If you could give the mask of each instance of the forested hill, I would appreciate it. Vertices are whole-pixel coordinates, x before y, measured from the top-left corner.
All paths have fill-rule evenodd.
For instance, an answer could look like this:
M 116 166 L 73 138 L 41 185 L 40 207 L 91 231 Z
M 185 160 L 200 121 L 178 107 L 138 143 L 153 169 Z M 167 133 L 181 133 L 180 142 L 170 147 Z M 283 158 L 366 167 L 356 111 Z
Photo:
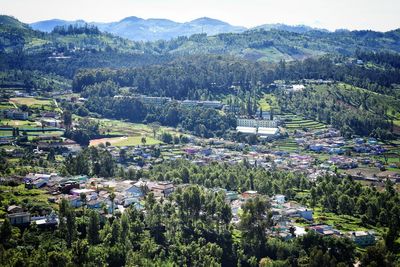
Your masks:
M 131 67 L 169 62 L 178 56 L 211 54 L 218 55 L 225 55 L 242 58 L 253 61 L 278 62 L 282 60 L 290 61 L 320 56 L 326 54 L 353 56 L 356 51 L 377 51 L 400 52 L 400 29 L 384 33 L 371 31 L 344 31 L 330 32 L 314 30 L 298 33 L 280 30 L 266 30 L 260 29 L 238 33 L 222 34 L 211 36 L 204 34 L 199 34 L 188 37 L 180 37 L 167 41 L 145 42 L 135 42 L 108 34 L 100 32 L 96 27 L 88 25 L 61 27 L 55 28 L 50 34 L 32 30 L 29 26 L 11 17 L 5 16 L 0 16 L 0 69 L 20 69 L 39 70 L 45 72 L 55 72 L 70 79 L 79 68 L 100 68 L 107 67 L 112 68 Z
M 397 30 L 384 33 L 371 31 L 340 31 L 334 32 L 316 31 L 310 31 L 303 33 L 299 33 L 277 30 L 270 30 L 268 31 L 260 29 L 237 34 L 222 34 L 214 36 L 198 35 L 194 35 L 188 38 L 183 37 L 167 42 L 159 42 L 163 48 L 165 46 L 169 53 L 191 54 L 196 53 L 228 54 L 235 55 L 252 60 L 275 62 L 282 60 L 295 60 L 318 56 L 328 53 L 349 56 L 353 55 L 357 50 L 374 51 L 381 50 L 385 50 L 393 52 L 400 52 L 400 30 Z

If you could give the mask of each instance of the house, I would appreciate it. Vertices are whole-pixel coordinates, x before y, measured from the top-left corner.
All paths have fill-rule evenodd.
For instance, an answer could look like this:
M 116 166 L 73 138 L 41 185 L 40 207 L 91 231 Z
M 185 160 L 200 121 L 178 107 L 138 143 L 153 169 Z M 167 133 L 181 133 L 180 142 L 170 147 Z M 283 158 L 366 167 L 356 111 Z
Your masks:
M 71 195 L 69 195 L 64 198 L 69 202 L 70 206 L 76 208 L 81 207 L 83 203 L 82 202 L 79 196 Z
M 38 173 L 34 174 L 32 173 L 27 174 L 24 179 L 25 185 L 25 187 L 29 189 L 36 188 L 40 188 L 46 186 L 49 182 L 51 178 L 56 176 L 56 174 L 42 174 Z
M 140 202 L 138 198 L 132 197 L 127 197 L 129 198 L 125 198 L 123 201 L 123 207 L 127 207 L 133 204 L 139 203 L 140 205 Z
M 7 211 L 9 214 L 18 213 L 22 213 L 23 211 L 22 207 L 15 205 L 10 205 L 7 210 Z
M 313 211 L 306 208 L 298 208 L 297 211 L 300 217 L 309 221 L 312 221 L 313 219 Z
M 250 190 L 243 192 L 241 195 L 242 198 L 245 199 L 254 198 L 258 196 L 259 196 L 258 192 L 253 190 Z
M 238 199 L 239 197 L 238 193 L 234 191 L 227 191 L 225 196 L 226 200 L 230 202 Z
M 156 197 L 166 197 L 173 193 L 174 189 L 172 182 L 160 182 L 156 184 L 150 189 L 153 192 Z
M 44 112 L 40 115 L 42 115 L 42 117 L 49 118 L 55 118 L 57 117 L 57 113 L 55 112 Z
M 85 194 L 87 195 L 91 194 L 95 192 L 95 190 L 91 189 L 84 189 L 74 188 L 70 190 L 70 193 L 71 195 L 80 196 L 80 194 Z
M 393 171 L 384 171 L 377 174 L 377 176 L 378 178 L 383 179 L 389 179 L 393 180 L 392 179 L 396 181 L 400 182 L 400 173 Z
M 53 118 L 43 118 L 41 121 L 44 125 L 52 127 L 58 127 L 60 125 L 61 121 L 59 120 L 57 120 Z
M 48 181 L 47 179 L 41 178 L 43 179 L 38 179 L 35 181 L 33 181 L 32 186 L 36 188 L 41 188 L 47 185 Z
M 143 187 L 135 185 L 132 185 L 132 186 L 125 190 L 124 192 L 125 196 L 129 197 L 140 198 L 144 197 Z
M 97 199 L 98 200 L 90 200 L 90 201 L 86 203 L 87 208 L 92 209 L 97 209 L 101 208 L 103 202 Z
M 371 231 L 357 231 L 353 232 L 350 232 L 349 235 L 350 239 L 352 239 L 356 244 L 356 245 L 364 247 L 367 246 L 374 245 L 376 240 L 375 239 L 375 234 Z
M 53 228 L 59 225 L 59 219 L 56 213 L 53 211 L 50 215 L 41 217 L 32 217 L 32 223 L 34 223 L 40 228 Z
M 21 120 L 27 120 L 28 118 L 28 112 L 21 112 L 17 110 L 9 110 L 5 111 L 5 116 L 10 119 Z
M 327 236 L 331 236 L 335 235 L 339 236 L 342 234 L 337 230 L 332 227 L 333 226 L 325 225 L 313 225 L 315 226 L 310 226 L 308 229 L 322 235 Z
M 311 151 L 318 152 L 322 152 L 324 148 L 324 145 L 322 144 L 313 144 L 309 146 L 309 148 Z
M 285 196 L 283 195 L 278 195 L 280 194 L 276 195 L 273 197 L 273 200 L 279 204 L 281 204 L 285 203 Z
M 11 221 L 9 222 L 13 225 L 27 225 L 30 223 L 31 219 L 30 213 L 28 212 L 21 212 L 17 213 L 7 214 L 6 217 Z

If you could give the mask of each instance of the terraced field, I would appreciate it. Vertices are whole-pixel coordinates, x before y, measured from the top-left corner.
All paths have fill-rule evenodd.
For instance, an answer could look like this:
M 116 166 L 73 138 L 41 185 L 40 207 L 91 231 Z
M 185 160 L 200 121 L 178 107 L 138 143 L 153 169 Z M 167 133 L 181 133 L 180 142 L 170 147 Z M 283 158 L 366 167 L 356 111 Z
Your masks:
M 322 129 L 326 128 L 326 125 L 316 121 L 302 118 L 296 115 L 295 115 L 289 114 L 291 115 L 283 115 L 283 120 L 285 123 L 285 128 L 289 130 L 293 130 L 306 128 L 310 130 Z

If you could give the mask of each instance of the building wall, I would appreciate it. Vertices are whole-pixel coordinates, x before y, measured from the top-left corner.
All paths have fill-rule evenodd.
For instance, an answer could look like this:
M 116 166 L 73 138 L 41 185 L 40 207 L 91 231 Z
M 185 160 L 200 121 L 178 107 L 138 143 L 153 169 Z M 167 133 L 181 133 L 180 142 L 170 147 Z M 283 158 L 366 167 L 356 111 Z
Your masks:
M 277 121 L 273 120 L 264 120 L 248 119 L 238 118 L 237 121 L 237 126 L 240 127 L 258 127 L 273 128 L 277 127 Z

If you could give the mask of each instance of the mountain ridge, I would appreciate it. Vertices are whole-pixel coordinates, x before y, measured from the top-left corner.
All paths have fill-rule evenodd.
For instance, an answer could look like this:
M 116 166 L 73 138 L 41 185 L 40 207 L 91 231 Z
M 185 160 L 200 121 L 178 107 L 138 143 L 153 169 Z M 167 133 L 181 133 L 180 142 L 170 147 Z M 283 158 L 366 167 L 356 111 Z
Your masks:
M 169 40 L 182 36 L 190 36 L 194 34 L 198 34 L 205 33 L 209 35 L 215 35 L 223 33 L 241 33 L 250 30 L 258 29 L 271 30 L 280 30 L 298 33 L 303 33 L 314 30 L 328 32 L 328 30 L 319 28 L 315 28 L 305 25 L 288 25 L 280 23 L 270 24 L 264 24 L 254 27 L 248 28 L 241 26 L 234 26 L 224 21 L 208 17 L 202 17 L 186 22 L 177 22 L 169 19 L 161 18 L 151 18 L 145 19 L 134 16 L 129 16 L 118 21 L 110 22 L 87 22 L 81 19 L 71 21 L 59 19 L 53 19 L 40 21 L 28 24 L 34 29 L 45 32 L 51 32 L 57 26 L 80 25 L 84 24 L 95 25 L 102 31 L 110 33 L 120 37 L 129 39 L 135 41 L 146 41 Z
M 108 32 L 123 38 L 126 38 L 135 41 L 145 41 L 168 40 L 181 36 L 190 36 L 194 34 L 205 33 L 212 35 L 229 32 L 238 33 L 245 31 L 247 28 L 240 26 L 234 26 L 226 22 L 219 20 L 206 17 L 199 18 L 186 22 L 181 23 L 162 18 L 153 18 L 145 19 L 134 16 L 129 16 L 118 21 L 112 22 L 87 22 L 83 20 L 76 20 L 72 21 L 57 19 L 58 18 L 40 21 L 28 24 L 34 29 L 45 32 L 50 32 L 57 26 L 65 26 L 78 24 L 78 25 L 87 23 L 88 24 L 97 26 L 102 31 Z

